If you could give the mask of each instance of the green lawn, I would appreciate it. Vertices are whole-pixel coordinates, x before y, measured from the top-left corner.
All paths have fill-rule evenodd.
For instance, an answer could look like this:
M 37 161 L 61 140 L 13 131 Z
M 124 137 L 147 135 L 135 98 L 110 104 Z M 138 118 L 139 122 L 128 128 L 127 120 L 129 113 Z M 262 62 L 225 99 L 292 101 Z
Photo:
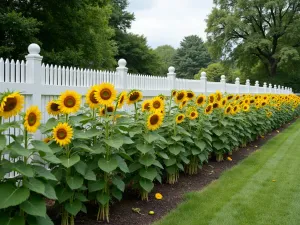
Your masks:
M 160 221 L 154 224 L 159 225 L 205 225 L 203 224 L 216 225 L 300 225 L 300 119 L 297 122 L 268 142 L 256 152 L 251 155 L 238 165 L 227 171 L 217 180 L 200 192 L 188 193 L 186 201 Z

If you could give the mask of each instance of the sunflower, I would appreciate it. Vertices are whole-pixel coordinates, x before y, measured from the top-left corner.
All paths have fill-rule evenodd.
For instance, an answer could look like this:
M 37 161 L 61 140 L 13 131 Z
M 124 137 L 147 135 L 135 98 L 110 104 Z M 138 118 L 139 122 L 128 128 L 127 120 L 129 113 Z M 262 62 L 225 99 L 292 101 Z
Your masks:
M 266 114 L 269 119 L 272 115 L 272 112 L 268 111 L 270 112 L 266 112 L 268 113 Z
M 197 96 L 196 100 L 196 104 L 199 106 L 201 106 L 205 103 L 206 99 L 206 96 L 202 94 L 198 96 Z
M 107 112 L 108 113 L 110 114 L 113 113 L 115 110 L 115 106 L 113 105 L 109 105 L 108 107 L 107 105 L 105 109 L 105 107 L 101 107 L 99 110 L 99 115 L 101 116 L 105 116 Z
M 224 99 L 221 99 L 220 103 L 221 107 L 224 107 L 227 103 L 227 98 L 222 98 Z
M 219 101 L 222 99 L 222 93 L 220 91 L 216 91 L 215 96 L 216 96 L 216 100 Z
M 99 115 L 101 116 L 105 116 L 106 112 L 106 111 L 105 107 L 101 107 L 99 110 Z
M 197 118 L 198 116 L 198 112 L 193 110 L 194 111 L 190 111 L 189 114 L 189 119 L 193 120 Z
M 213 93 L 211 94 L 210 94 L 208 98 L 209 98 L 209 103 L 214 103 L 216 99 L 216 97 L 214 93 Z
M 163 121 L 163 114 L 156 112 L 148 116 L 147 122 L 147 126 L 148 130 L 156 130 L 162 125 Z
M 71 126 L 67 123 L 60 123 L 55 127 L 53 129 L 53 138 L 56 142 L 58 144 L 61 146 L 63 146 L 67 145 L 71 143 L 71 140 L 73 136 L 73 130 Z
M 49 143 L 52 139 L 51 137 L 47 137 L 43 139 L 44 144 L 45 143 Z
M 176 92 L 175 101 L 177 104 L 181 103 L 185 98 L 187 94 L 184 90 L 180 90 L 182 91 L 178 91 Z
M 211 114 L 213 110 L 213 106 L 214 105 L 210 104 L 205 108 L 204 113 L 207 114 Z
M 218 102 L 216 102 L 212 104 L 214 109 L 221 107 L 220 106 Z
M 240 96 L 238 95 L 236 95 L 235 100 L 239 100 L 240 98 Z
M 236 114 L 239 110 L 239 106 L 237 105 L 235 106 L 234 106 L 232 110 L 233 114 Z
M 139 101 L 143 98 L 142 92 L 138 90 L 133 90 L 129 92 L 127 98 L 127 103 L 128 105 L 133 104 Z
M 162 100 L 165 100 L 166 96 L 162 95 L 164 94 L 160 94 L 156 97 L 158 97 Z
M 164 102 L 160 97 L 156 97 L 151 100 L 153 101 L 151 101 L 149 106 L 151 111 L 162 110 L 164 109 Z
M 47 112 L 51 115 L 55 116 L 60 114 L 61 112 L 59 108 L 60 108 L 59 106 L 59 102 L 54 100 L 50 100 L 52 101 L 48 102 L 47 107 Z
M 248 104 L 244 104 L 243 106 L 243 110 L 246 112 L 248 112 L 250 108 Z
M 147 99 L 149 100 L 144 100 L 142 104 L 142 112 L 149 111 L 150 109 L 150 105 L 152 101 L 151 99 Z
M 188 91 L 187 92 L 187 96 L 186 97 L 190 100 L 192 100 L 195 96 L 194 92 L 190 90 Z
M 181 113 L 182 114 L 178 114 L 176 117 L 176 123 L 179 124 L 183 122 L 185 118 L 185 115 Z
M 32 133 L 36 132 L 36 131 L 40 125 L 41 117 L 41 113 L 37 106 L 30 106 L 26 111 L 26 113 L 24 119 L 24 127 L 27 131 Z
M 225 110 L 224 113 L 227 115 L 231 114 L 233 110 L 231 105 L 228 105 Z
M 117 98 L 118 106 L 119 109 L 122 108 L 127 98 L 127 92 L 126 91 L 122 91 L 118 96 Z
M 6 119 L 19 114 L 23 107 L 24 101 L 24 96 L 19 93 L 20 92 L 16 92 L 10 93 L 12 92 L 2 93 L 2 97 L 0 105 L 0 117 L 4 117 Z
M 99 107 L 99 103 L 95 97 L 96 90 L 96 86 L 95 85 L 91 87 L 88 91 L 86 95 L 86 102 L 89 106 L 89 107 L 93 109 Z
M 81 97 L 77 92 L 68 90 L 61 94 L 61 95 L 58 100 L 59 106 L 60 111 L 65 114 L 75 113 L 76 112 L 79 110 L 81 101 Z
M 262 101 L 261 104 L 262 107 L 268 104 L 267 103 L 266 101 Z
M 117 93 L 113 84 L 107 83 L 103 83 L 95 87 L 96 90 L 94 94 L 95 99 L 100 103 L 98 104 L 105 105 L 111 105 L 114 100 L 115 100 Z
M 231 94 L 227 96 L 227 100 L 230 101 L 232 98 L 233 100 L 234 95 Z
M 186 106 L 189 100 L 190 99 L 186 98 L 180 103 L 179 108 L 182 109 Z
M 172 90 L 171 93 L 172 97 L 175 97 L 177 92 L 177 90 Z

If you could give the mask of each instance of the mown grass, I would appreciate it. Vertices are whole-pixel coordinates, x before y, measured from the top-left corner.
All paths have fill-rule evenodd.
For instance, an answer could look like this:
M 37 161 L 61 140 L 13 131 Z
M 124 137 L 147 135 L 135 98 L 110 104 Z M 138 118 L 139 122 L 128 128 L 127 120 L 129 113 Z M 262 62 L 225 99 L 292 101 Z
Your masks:
M 211 184 L 203 190 L 199 192 L 192 192 L 187 195 L 187 200 L 160 221 L 155 225 L 207 225 L 278 225 L 300 225 L 300 119 L 286 130 L 269 141 L 262 147 L 239 164 L 230 170 L 226 171 L 219 179 Z

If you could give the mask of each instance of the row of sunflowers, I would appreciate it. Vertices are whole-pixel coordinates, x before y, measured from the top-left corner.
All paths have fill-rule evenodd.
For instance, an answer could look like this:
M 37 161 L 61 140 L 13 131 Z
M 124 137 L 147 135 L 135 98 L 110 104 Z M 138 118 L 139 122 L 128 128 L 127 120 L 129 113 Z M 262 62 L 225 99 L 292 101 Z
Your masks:
M 53 200 L 60 209 L 62 225 L 74 225 L 75 216 L 81 211 L 87 213 L 86 204 L 98 204 L 97 220 L 109 221 L 109 208 L 112 203 L 121 199 L 125 189 L 135 189 L 142 200 L 148 200 L 148 196 L 156 182 L 177 183 L 181 172 L 191 175 L 198 173 L 199 168 L 210 159 L 215 157 L 217 161 L 222 161 L 224 156 L 233 154 L 239 148 L 292 120 L 300 115 L 300 98 L 295 95 L 251 94 L 238 95 L 213 93 L 208 96 L 201 94 L 197 96 L 192 91 L 180 90 L 173 90 L 168 97 L 161 95 L 143 101 L 142 91 L 136 90 L 118 93 L 112 84 L 103 83 L 92 87 L 87 92 L 85 106 L 81 107 L 81 96 L 74 91 L 67 91 L 61 94 L 58 99 L 48 102 L 47 111 L 52 117 L 45 124 L 41 124 L 41 110 L 36 106 L 29 107 L 25 113 L 21 113 L 25 97 L 18 92 L 5 92 L 0 94 L 0 151 L 1 155 L 0 168 L 1 179 L 0 186 L 0 224 L 37 225 L 53 224 L 46 211 L 45 198 Z M 46 136 L 45 140 L 35 140 L 34 134 L 38 129 Z M 19 129 L 22 134 L 16 135 L 6 132 L 10 128 Z M 15 115 L 20 115 L 21 121 L 4 122 Z M 125 104 L 132 106 L 133 110 L 129 114 L 122 109 Z M 6 176 L 15 171 L 16 176 Z

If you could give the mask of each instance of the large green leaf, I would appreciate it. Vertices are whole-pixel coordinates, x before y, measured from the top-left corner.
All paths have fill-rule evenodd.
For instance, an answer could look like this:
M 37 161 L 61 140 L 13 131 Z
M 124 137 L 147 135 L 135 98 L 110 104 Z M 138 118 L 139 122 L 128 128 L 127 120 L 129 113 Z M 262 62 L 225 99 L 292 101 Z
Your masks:
M 133 144 L 134 143 L 131 138 L 130 138 L 126 136 L 122 136 L 123 140 L 123 143 L 126 144 Z
M 147 179 L 153 181 L 154 179 L 158 174 L 156 169 L 154 168 L 149 168 L 145 169 L 146 168 L 142 169 L 139 171 L 139 175 L 142 177 Z
M 38 176 L 42 177 L 48 180 L 52 180 L 57 181 L 56 177 L 50 172 L 51 171 L 46 169 L 46 168 L 39 166 L 32 166 L 32 167 Z
M 116 156 L 116 158 L 118 162 L 118 167 L 125 173 L 129 173 L 129 169 L 126 162 L 125 161 L 122 157 L 118 156 Z
M 47 183 L 45 185 L 45 189 L 44 196 L 45 196 L 50 199 L 56 200 L 57 198 L 56 193 L 54 188 L 51 184 Z
M 57 164 L 61 164 L 61 160 L 55 156 L 56 155 L 49 153 L 45 153 L 47 154 L 43 154 L 41 155 L 44 160 L 51 163 Z
M 31 140 L 31 143 L 35 149 L 35 150 L 40 151 L 47 153 L 52 153 L 52 150 L 45 142 L 37 140 L 33 140 L 32 142 Z
M 91 153 L 94 153 L 93 149 L 91 148 L 87 145 L 83 143 L 81 143 L 75 142 L 74 145 L 73 149 L 75 150 L 79 150 L 84 151 Z
M 150 144 L 137 144 L 136 147 L 138 150 L 144 154 L 146 154 L 147 153 L 153 149 L 153 146 Z
M 0 133 L 0 151 L 2 151 L 6 146 L 6 139 L 5 135 L 1 135 Z
M 95 181 L 89 181 L 88 184 L 88 188 L 89 192 L 95 192 L 103 189 L 105 185 L 105 184 L 104 180 L 99 180 Z
M 76 171 L 80 174 L 84 176 L 86 174 L 87 168 L 88 167 L 87 164 L 82 161 L 78 161 L 80 162 L 76 163 L 74 167 L 75 167 Z
M 94 172 L 92 170 L 88 170 L 84 176 L 84 179 L 92 181 L 95 181 L 96 180 L 96 176 Z
M 152 142 L 160 139 L 160 135 L 156 133 L 152 132 L 147 132 L 149 133 L 143 134 L 144 139 L 149 143 L 153 143 Z
M 223 143 L 219 141 L 215 142 L 213 142 L 213 147 L 218 151 L 224 148 L 225 147 L 224 143 Z
M 23 202 L 20 206 L 21 209 L 28 214 L 32 215 L 37 216 L 45 217 L 46 215 L 46 205 L 44 200 L 42 197 L 34 195 L 32 195 L 27 201 Z
M 123 180 L 118 177 L 114 177 L 112 181 L 113 184 L 116 185 L 116 186 L 120 191 L 124 192 L 125 188 L 125 183 L 122 181 Z
M 123 139 L 121 138 L 116 139 L 112 138 L 113 139 L 105 140 L 103 141 L 109 146 L 114 148 L 119 149 L 124 143 Z
M 32 191 L 40 194 L 44 194 L 45 192 L 45 186 L 43 182 L 37 179 L 33 178 L 29 178 L 25 180 L 24 181 L 24 186 L 28 188 Z
M 177 142 L 181 140 L 182 137 L 180 136 L 171 136 L 172 139 Z
M 151 166 L 154 162 L 155 160 L 153 156 L 149 154 L 145 154 L 147 155 L 143 155 L 139 160 L 140 163 L 147 167 Z
M 0 132 L 2 132 L 8 129 L 9 128 L 20 128 L 20 121 L 13 121 L 15 122 L 11 122 L 0 124 Z
M 223 134 L 224 130 L 223 128 L 217 127 L 213 129 L 213 131 L 217 136 L 221 136 Z
M 104 205 L 108 203 L 110 199 L 109 195 L 105 193 L 101 192 L 98 192 L 96 197 L 99 203 L 101 203 L 101 205 Z
M 108 173 L 112 172 L 113 171 L 118 167 L 118 163 L 117 159 L 113 158 L 111 158 L 111 159 L 107 161 L 106 159 L 102 158 L 100 160 L 99 158 L 98 164 L 99 168 L 104 171 Z
M 85 139 L 89 140 L 91 138 L 96 136 L 100 134 L 100 131 L 94 128 L 87 131 L 77 130 L 76 131 L 75 133 L 74 131 L 74 139 Z
M 81 209 L 82 208 L 82 204 L 80 200 L 77 199 L 72 202 L 73 203 L 68 202 L 65 206 L 66 211 L 68 211 L 71 215 L 76 216 Z
M 184 148 L 181 146 L 177 145 L 173 145 L 169 147 L 169 151 L 174 155 L 178 155 L 180 152 L 184 152 Z
M 129 136 L 132 137 L 133 137 L 137 134 L 141 134 L 142 133 L 142 129 L 140 127 L 136 127 L 132 129 L 129 131 Z
M 80 156 L 78 155 L 74 155 L 69 158 L 66 156 L 62 156 L 59 158 L 63 166 L 67 167 L 65 168 L 69 168 L 71 167 L 80 161 Z
M 149 193 L 151 192 L 151 191 L 154 187 L 153 181 L 152 183 L 150 180 L 146 179 L 140 179 L 139 183 L 142 188 Z
M 0 200 L 1 198 L 0 205 L 0 209 L 6 208 L 10 206 L 13 206 L 18 205 L 25 201 L 29 198 L 30 193 L 29 189 L 24 187 L 17 187 L 12 184 L 8 183 L 4 183 L 0 184 Z
M 83 184 L 84 179 L 81 176 L 77 175 L 73 175 L 75 176 L 69 175 L 71 176 L 67 176 L 66 181 L 68 185 L 72 190 L 79 189 Z
M 176 158 L 172 157 L 173 158 L 170 158 L 166 160 L 164 160 L 164 164 L 168 167 L 173 165 L 176 164 Z
M 70 198 L 73 194 L 73 191 L 69 190 L 68 188 L 64 188 L 60 186 L 57 186 L 55 190 L 56 190 L 57 197 L 58 201 L 60 204 L 64 202 Z
M 25 225 L 25 222 L 24 217 L 20 216 L 10 217 L 9 215 L 5 214 L 1 214 L 0 217 L 0 224 L 3 225 Z
M 14 164 L 14 170 L 27 177 L 33 177 L 34 175 L 34 171 L 30 165 L 26 164 L 22 161 L 19 161 Z
M 28 225 L 54 225 L 54 224 L 50 218 L 46 215 L 45 219 L 44 217 L 34 216 L 28 216 L 27 221 Z
M 206 142 L 205 142 L 201 140 L 196 140 L 195 143 L 196 146 L 202 150 L 200 151 L 204 151 L 206 146 Z
M 51 131 L 52 131 L 53 127 L 55 127 L 58 123 L 58 121 L 54 118 L 50 118 L 46 123 L 45 125 L 41 125 L 40 128 L 40 129 L 43 134 L 48 132 Z
M 165 153 L 161 151 L 157 153 L 161 158 L 165 159 L 169 159 L 169 156 Z
M 30 152 L 18 143 L 16 142 L 14 142 L 8 146 L 8 149 L 11 151 L 15 154 L 20 156 L 29 157 L 30 153 Z

